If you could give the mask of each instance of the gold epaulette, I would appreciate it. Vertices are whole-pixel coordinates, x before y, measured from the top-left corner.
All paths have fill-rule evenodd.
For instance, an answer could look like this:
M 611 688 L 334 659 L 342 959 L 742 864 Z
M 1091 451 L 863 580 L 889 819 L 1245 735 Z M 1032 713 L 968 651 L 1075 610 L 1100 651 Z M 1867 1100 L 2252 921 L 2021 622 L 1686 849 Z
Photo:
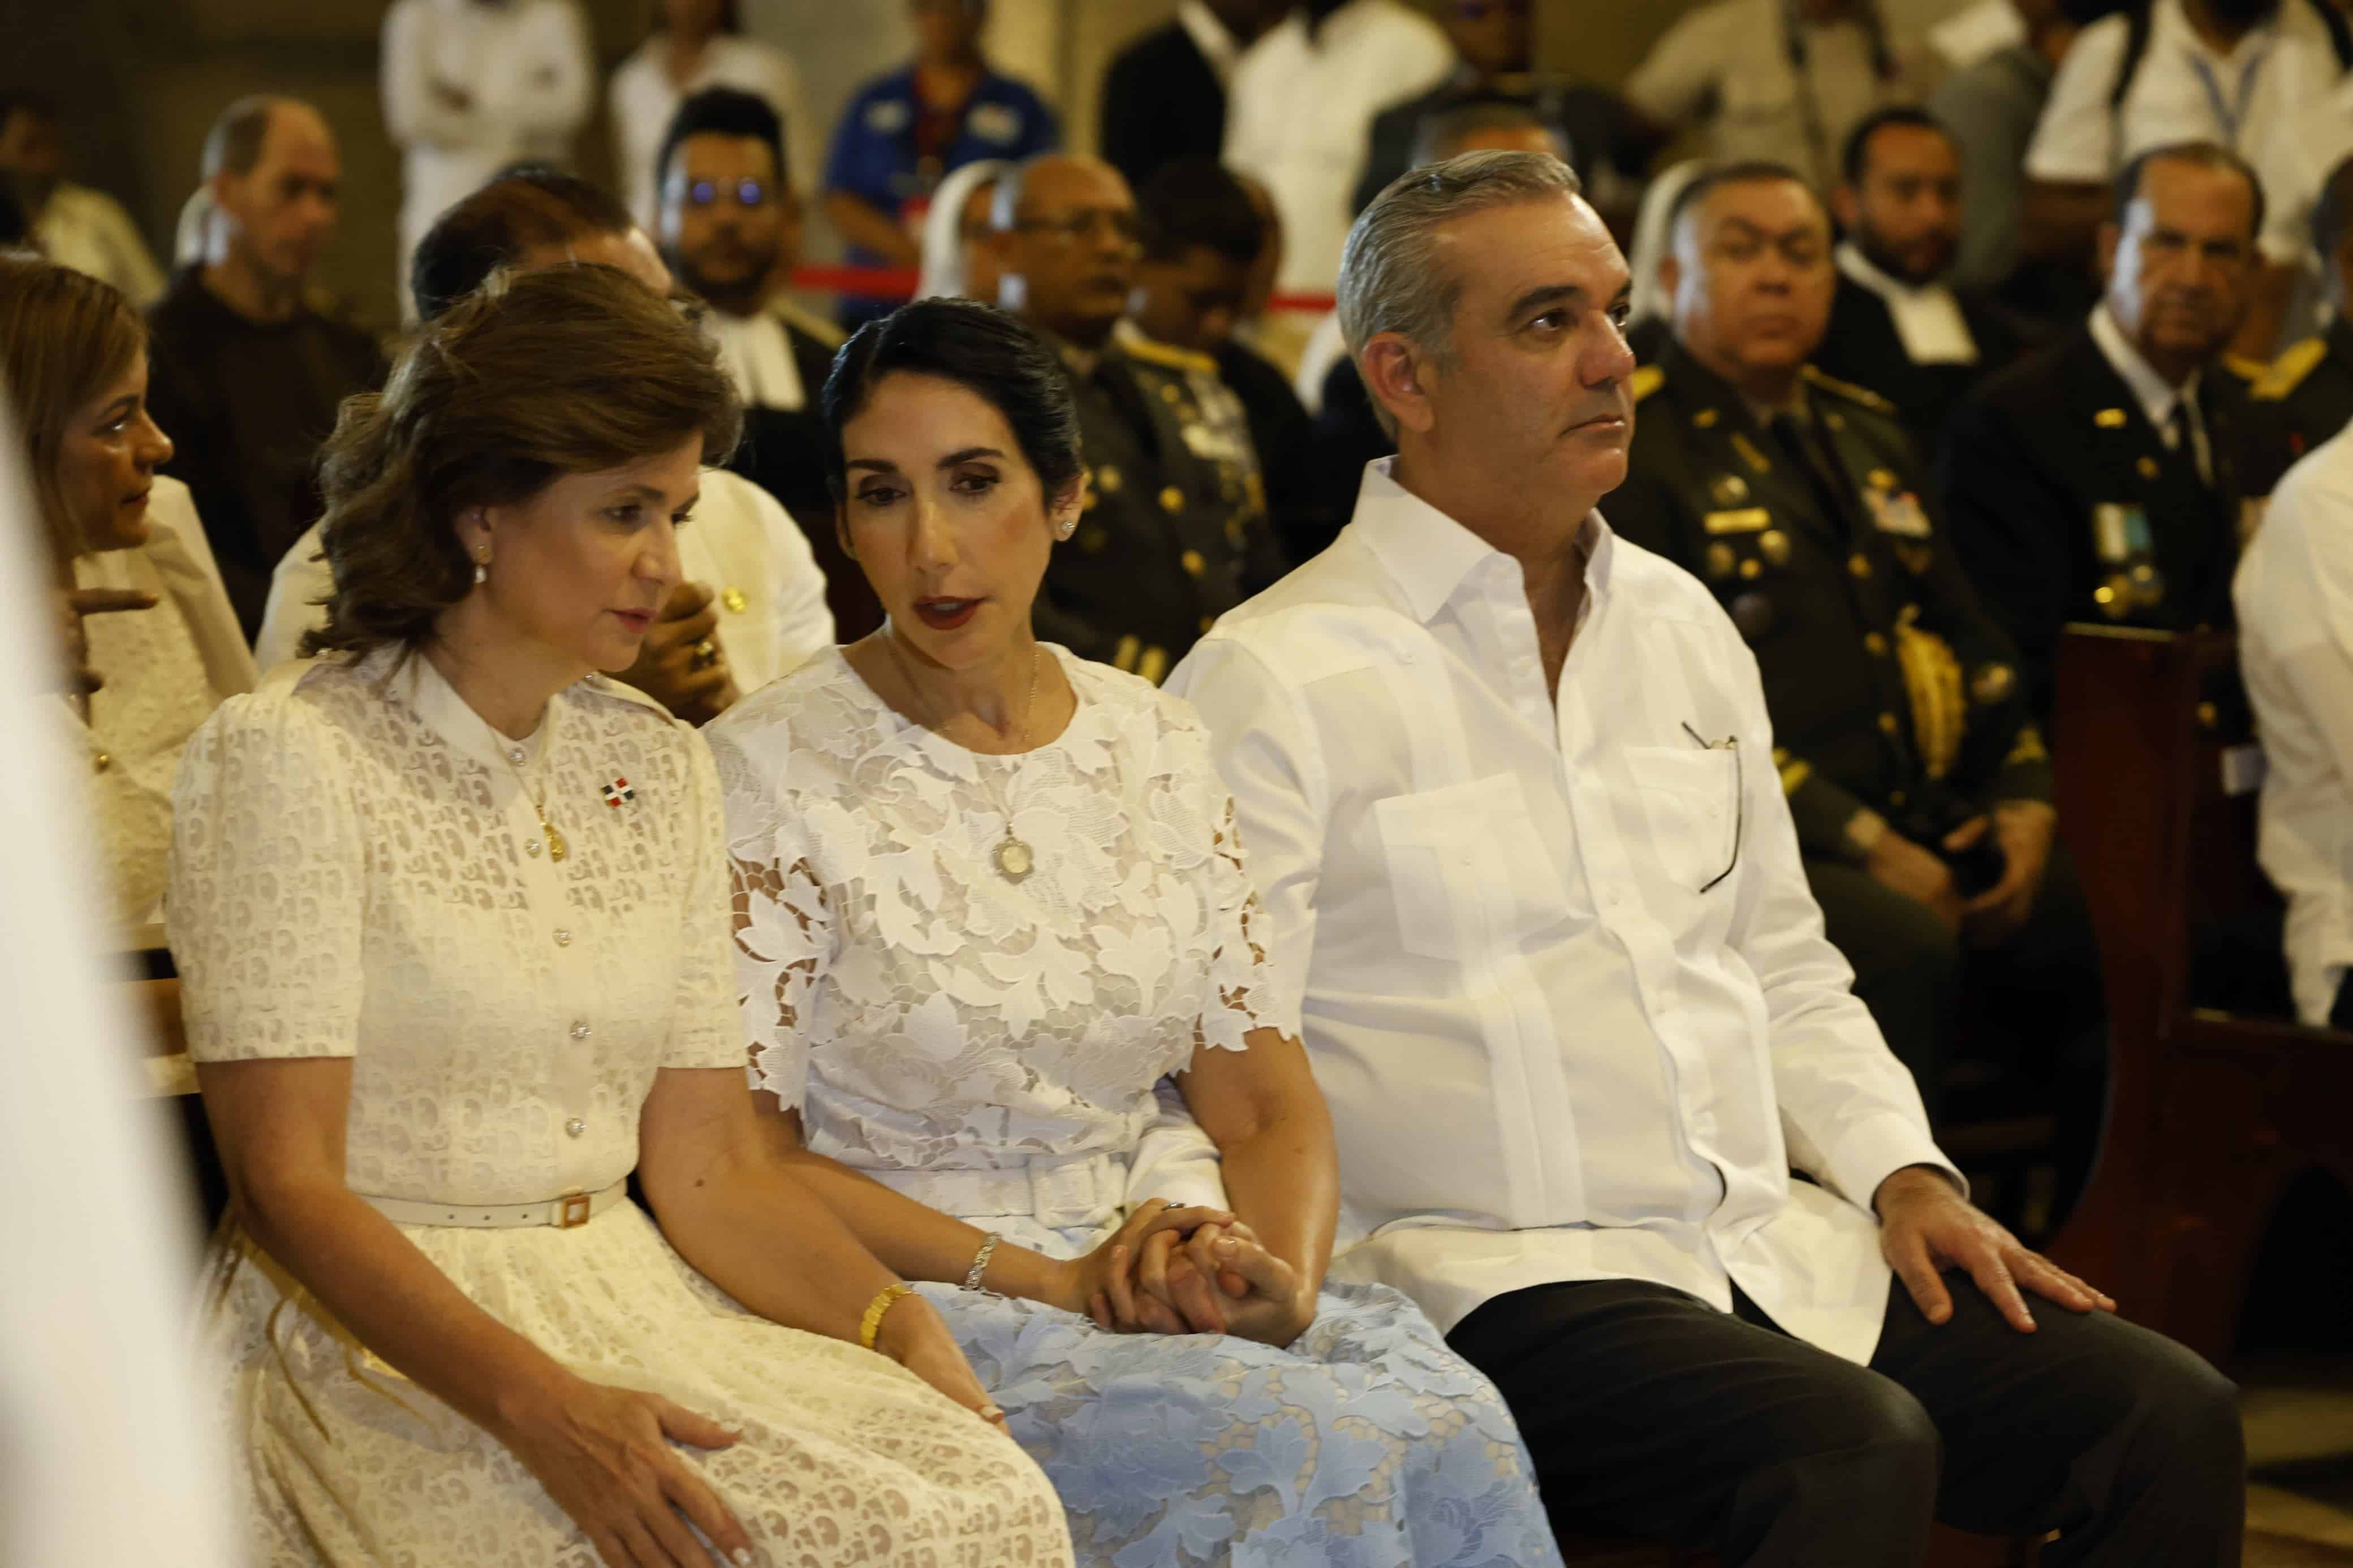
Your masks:
M 2261 374 L 2254 379 L 2249 392 L 2250 398 L 2263 401 L 2281 401 L 2292 395 L 2296 388 L 2327 357 L 2328 346 L 2326 337 L 2315 336 L 2292 346 Z
M 1897 656 L 1914 715 L 1914 731 L 1925 773 L 1932 779 L 1943 779 L 1958 756 L 1966 728 L 1967 707 L 1959 662 L 1949 645 L 1941 637 L 1918 627 L 1908 612 L 1898 624 L 1895 639 Z
M 1882 413 L 1894 414 L 1894 405 L 1882 395 L 1862 386 L 1830 376 L 1810 363 L 1802 367 L 1803 376 L 1809 383 L 1824 391 Z
M 1131 357 L 1184 373 L 1217 375 L 1218 368 L 1215 360 L 1208 355 L 1194 353 L 1134 333 L 1122 336 L 1120 346 Z
M 1663 383 L 1663 371 L 1656 364 L 1639 365 L 1630 376 L 1630 386 L 1632 398 L 1637 405 L 1660 389 Z

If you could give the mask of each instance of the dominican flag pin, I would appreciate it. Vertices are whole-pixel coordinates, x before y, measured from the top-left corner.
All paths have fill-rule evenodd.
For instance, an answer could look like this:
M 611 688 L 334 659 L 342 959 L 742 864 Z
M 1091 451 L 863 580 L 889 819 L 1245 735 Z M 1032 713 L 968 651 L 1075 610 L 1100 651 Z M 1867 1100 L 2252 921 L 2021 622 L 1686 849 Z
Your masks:
M 617 779 L 602 786 L 603 796 L 608 807 L 617 809 L 626 803 L 633 803 L 636 798 L 636 791 L 624 777 Z

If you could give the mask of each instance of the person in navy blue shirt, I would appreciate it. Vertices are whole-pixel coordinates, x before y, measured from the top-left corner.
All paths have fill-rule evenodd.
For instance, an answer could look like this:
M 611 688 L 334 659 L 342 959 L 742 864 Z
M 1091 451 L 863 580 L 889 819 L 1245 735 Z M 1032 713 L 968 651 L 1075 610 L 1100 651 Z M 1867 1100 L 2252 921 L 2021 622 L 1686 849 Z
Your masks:
M 1018 162 L 1060 146 L 1056 117 L 1029 85 L 991 70 L 979 47 L 988 14 L 987 0 L 909 0 L 919 47 L 913 65 L 867 82 L 853 98 L 835 131 L 823 183 L 825 213 L 846 240 L 852 265 L 904 268 L 918 267 L 921 221 L 932 194 L 947 173 L 981 158 Z M 839 318 L 849 329 L 888 311 L 897 300 L 845 295 Z

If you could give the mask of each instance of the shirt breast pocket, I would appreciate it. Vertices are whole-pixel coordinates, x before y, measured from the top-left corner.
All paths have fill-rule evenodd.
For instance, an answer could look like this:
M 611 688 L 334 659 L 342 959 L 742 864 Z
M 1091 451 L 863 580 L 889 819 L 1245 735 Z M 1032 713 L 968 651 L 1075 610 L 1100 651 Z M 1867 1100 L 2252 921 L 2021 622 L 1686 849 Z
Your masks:
M 1654 840 L 1657 862 L 1675 884 L 1693 893 L 1709 890 L 1734 867 L 1741 823 L 1740 760 L 1737 745 L 1704 747 L 1695 744 L 1684 747 L 1630 747 L 1627 752 L 1628 764 L 1637 784 Z
M 1474 965 L 1486 954 L 1549 924 L 1561 914 L 1564 899 L 1556 857 L 1541 838 L 1516 773 L 1504 773 L 1454 785 L 1383 799 L 1374 807 L 1402 947 L 1420 957 Z

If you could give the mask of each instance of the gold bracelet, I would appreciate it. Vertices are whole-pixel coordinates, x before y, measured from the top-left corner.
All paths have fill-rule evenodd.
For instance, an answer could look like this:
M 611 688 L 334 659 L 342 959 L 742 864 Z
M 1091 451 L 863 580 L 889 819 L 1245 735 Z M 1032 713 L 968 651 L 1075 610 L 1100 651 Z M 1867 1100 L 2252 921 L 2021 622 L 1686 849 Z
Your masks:
M 866 1310 L 860 1327 L 860 1342 L 862 1348 L 871 1351 L 875 1349 L 880 1328 L 884 1316 L 899 1300 L 913 1292 L 914 1286 L 902 1281 L 889 1286 L 877 1294 Z

